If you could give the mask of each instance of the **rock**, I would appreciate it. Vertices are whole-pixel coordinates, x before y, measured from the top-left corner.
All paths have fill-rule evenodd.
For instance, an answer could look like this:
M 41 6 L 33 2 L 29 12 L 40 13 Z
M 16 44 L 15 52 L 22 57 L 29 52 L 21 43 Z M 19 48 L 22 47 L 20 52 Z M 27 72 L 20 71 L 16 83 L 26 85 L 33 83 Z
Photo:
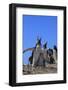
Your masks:
M 57 73 L 57 64 L 48 64 L 48 66 L 46 67 L 41 66 L 33 67 L 30 65 L 23 65 L 23 74 L 26 75 L 39 74 L 44 74 L 53 73 Z

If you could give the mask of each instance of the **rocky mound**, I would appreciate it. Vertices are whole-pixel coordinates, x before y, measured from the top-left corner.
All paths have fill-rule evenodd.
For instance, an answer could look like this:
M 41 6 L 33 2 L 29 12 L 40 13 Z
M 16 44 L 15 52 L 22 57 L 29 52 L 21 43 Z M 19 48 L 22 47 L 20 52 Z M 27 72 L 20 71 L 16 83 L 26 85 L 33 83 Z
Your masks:
M 33 67 L 30 65 L 23 65 L 23 73 L 24 75 L 37 74 L 44 74 L 53 73 L 57 73 L 57 64 L 48 64 L 47 67 L 40 66 L 34 67 Z

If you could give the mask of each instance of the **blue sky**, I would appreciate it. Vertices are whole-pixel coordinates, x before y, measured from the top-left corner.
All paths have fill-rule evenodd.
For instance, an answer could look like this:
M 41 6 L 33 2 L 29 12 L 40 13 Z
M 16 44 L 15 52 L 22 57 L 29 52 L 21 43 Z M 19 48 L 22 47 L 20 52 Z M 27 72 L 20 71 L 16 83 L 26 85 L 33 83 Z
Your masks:
M 42 44 L 45 44 L 43 43 L 47 41 L 47 44 L 48 48 L 53 48 L 53 45 L 57 45 L 57 16 L 39 16 L 29 15 L 26 15 L 22 16 L 23 20 L 22 18 L 23 29 L 22 27 L 23 32 L 24 32 L 22 36 L 25 38 L 23 39 L 22 40 L 22 41 L 24 45 L 24 47 L 21 47 L 24 49 L 32 47 L 34 47 L 36 43 L 37 36 L 39 36 L 42 40 Z M 23 59 L 25 64 L 28 64 L 28 59 L 31 54 L 31 51 L 27 51 L 29 52 L 25 52 L 24 55 Z

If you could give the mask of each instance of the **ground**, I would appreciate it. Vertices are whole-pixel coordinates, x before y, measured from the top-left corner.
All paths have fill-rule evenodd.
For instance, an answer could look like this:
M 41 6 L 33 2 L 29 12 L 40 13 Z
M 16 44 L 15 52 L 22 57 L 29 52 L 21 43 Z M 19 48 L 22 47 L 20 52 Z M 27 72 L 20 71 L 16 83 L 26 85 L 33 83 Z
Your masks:
M 23 74 L 26 75 L 39 74 L 44 74 L 53 73 L 57 73 L 57 64 L 48 64 L 47 67 L 40 66 L 34 67 L 33 67 L 30 65 L 23 65 Z

